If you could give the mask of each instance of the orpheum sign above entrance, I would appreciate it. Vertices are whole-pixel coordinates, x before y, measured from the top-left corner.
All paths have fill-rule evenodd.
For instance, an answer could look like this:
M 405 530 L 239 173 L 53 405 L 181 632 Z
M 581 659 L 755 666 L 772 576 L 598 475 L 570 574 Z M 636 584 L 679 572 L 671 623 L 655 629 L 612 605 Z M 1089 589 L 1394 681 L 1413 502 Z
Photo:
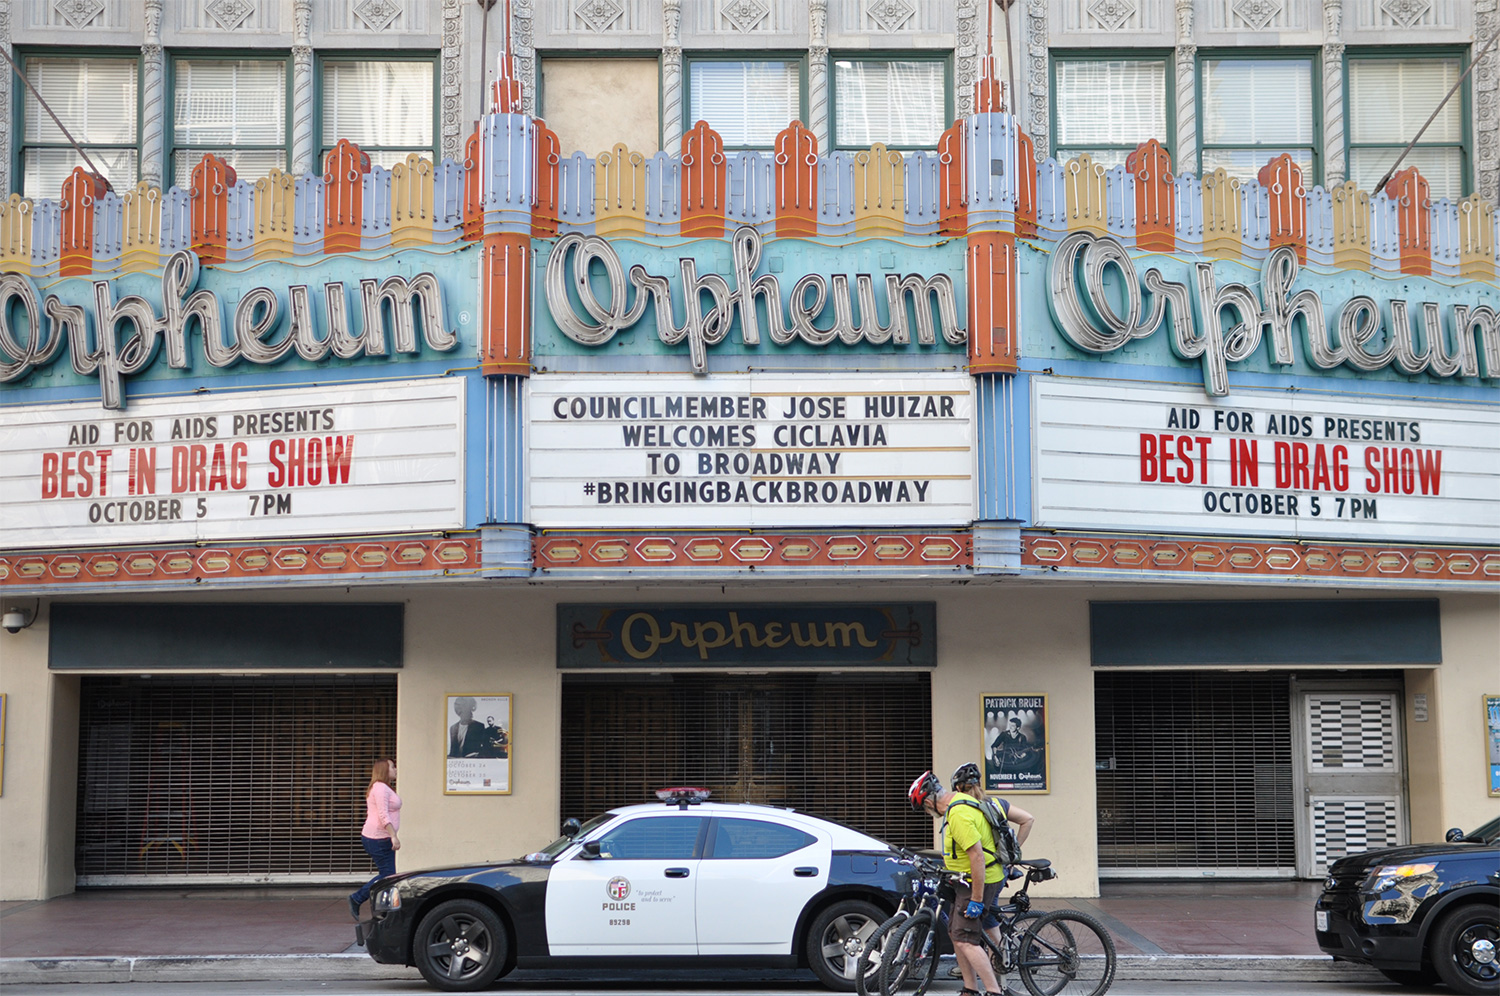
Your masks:
M 1229 393 L 1228 365 L 1249 360 L 1265 344 L 1272 364 L 1283 369 L 1295 363 L 1294 342 L 1299 328 L 1303 361 L 1318 372 L 1343 366 L 1365 373 L 1388 369 L 1404 375 L 1426 374 L 1438 378 L 1500 378 L 1500 301 L 1492 287 L 1472 281 L 1473 298 L 1443 306 L 1441 302 L 1370 296 L 1346 279 L 1324 291 L 1296 286 L 1303 271 L 1296 249 L 1284 246 L 1269 251 L 1255 285 L 1241 281 L 1223 282 L 1213 262 L 1168 263 L 1183 279 L 1170 279 L 1164 267 L 1154 266 L 1141 273 L 1125 246 L 1116 239 L 1079 231 L 1060 242 L 1047 263 L 1048 303 L 1056 326 L 1074 347 L 1096 355 L 1116 352 L 1170 324 L 1166 336 L 1178 359 L 1201 362 L 1206 393 L 1217 398 Z M 1368 280 L 1370 290 L 1383 281 Z

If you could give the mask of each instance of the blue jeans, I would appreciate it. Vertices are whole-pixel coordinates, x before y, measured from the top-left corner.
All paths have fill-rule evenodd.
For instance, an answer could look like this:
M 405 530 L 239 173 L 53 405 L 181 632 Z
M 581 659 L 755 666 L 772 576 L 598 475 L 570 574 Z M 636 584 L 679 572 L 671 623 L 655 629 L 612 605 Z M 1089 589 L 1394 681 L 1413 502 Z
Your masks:
M 361 839 L 364 848 L 371 858 L 377 869 L 377 874 L 351 895 L 351 899 L 361 904 L 369 897 L 372 885 L 382 878 L 395 874 L 395 858 L 391 840 L 387 838 L 371 838 L 362 835 Z

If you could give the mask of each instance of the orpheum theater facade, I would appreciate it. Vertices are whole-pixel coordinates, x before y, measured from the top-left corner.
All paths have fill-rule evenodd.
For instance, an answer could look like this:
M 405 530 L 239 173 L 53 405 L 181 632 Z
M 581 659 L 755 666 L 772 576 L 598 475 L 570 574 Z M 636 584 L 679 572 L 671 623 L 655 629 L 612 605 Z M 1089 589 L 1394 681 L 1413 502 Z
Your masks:
M 983 758 L 991 785 L 1039 816 L 1030 851 L 1059 858 L 1069 895 L 1122 876 L 1314 877 L 1339 853 L 1476 824 L 1496 812 L 1496 649 L 1500 631 L 1500 323 L 1494 207 L 1478 197 L 1433 203 L 1412 169 L 1379 192 L 1309 187 L 1285 156 L 1249 182 L 1174 173 L 1159 146 L 1143 145 L 1122 168 L 1041 160 L 1003 112 L 960 119 L 930 153 L 824 152 L 792 122 L 772 153 L 727 153 L 706 124 L 686 133 L 683 155 L 560 157 L 545 123 L 514 112 L 486 116 L 465 160 L 381 169 L 344 143 L 324 176 L 237 178 L 205 158 L 190 190 L 116 197 L 76 171 L 57 200 L 10 201 L 1 220 L 0 590 L 7 616 L 4 651 L 6 899 L 48 896 L 84 885 L 347 882 L 367 874 L 356 836 L 368 761 L 385 752 L 399 757 L 405 867 L 524 853 L 559 824 L 679 783 L 812 811 L 904 843 L 925 843 L 931 827 L 905 809 L 904 787 L 919 771 Z M 481 757 L 451 756 L 463 696 L 492 734 Z

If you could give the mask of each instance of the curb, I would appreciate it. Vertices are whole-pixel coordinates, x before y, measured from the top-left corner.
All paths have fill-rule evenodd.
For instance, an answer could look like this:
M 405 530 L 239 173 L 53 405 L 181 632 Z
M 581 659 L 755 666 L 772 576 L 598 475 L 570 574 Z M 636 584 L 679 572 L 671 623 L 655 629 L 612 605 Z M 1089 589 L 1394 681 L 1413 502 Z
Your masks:
M 421 978 L 414 968 L 378 964 L 362 953 L 323 954 L 172 956 L 113 956 L 42 958 L 0 958 L 0 984 L 167 982 L 215 982 L 417 980 Z M 1119 955 L 1115 979 L 1138 981 L 1241 982 L 1281 981 L 1358 983 L 1384 981 L 1381 975 L 1367 966 L 1335 961 L 1323 956 L 1216 955 Z M 528 977 L 560 979 L 600 976 L 597 970 L 578 972 L 526 972 Z M 608 973 L 612 978 L 631 979 L 617 971 Z

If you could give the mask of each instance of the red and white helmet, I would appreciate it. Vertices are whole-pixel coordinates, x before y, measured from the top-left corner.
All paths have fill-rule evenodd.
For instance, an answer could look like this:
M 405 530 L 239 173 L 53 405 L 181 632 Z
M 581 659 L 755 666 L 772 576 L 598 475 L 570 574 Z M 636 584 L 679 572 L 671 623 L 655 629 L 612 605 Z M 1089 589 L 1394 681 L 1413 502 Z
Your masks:
M 942 784 L 930 770 L 915 778 L 908 790 L 908 797 L 913 809 L 920 810 L 924 807 L 925 802 L 942 792 Z

